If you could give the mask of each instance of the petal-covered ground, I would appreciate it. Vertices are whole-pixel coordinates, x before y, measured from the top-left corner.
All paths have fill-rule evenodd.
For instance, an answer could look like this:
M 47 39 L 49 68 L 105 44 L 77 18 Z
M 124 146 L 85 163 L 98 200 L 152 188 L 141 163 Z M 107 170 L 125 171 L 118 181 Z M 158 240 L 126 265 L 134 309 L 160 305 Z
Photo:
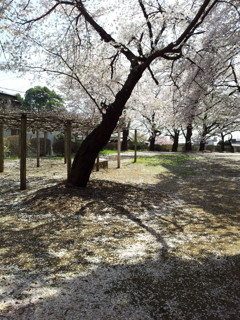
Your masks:
M 93 173 L 88 188 L 65 188 L 66 169 L 61 160 L 43 160 L 39 169 L 32 158 L 28 160 L 28 190 L 19 192 L 19 161 L 6 161 L 5 172 L 0 174 L 0 227 L 1 231 L 0 246 L 0 319 L 41 320 L 82 320 L 129 319 L 135 320 L 156 319 L 224 319 L 240 320 L 240 259 L 239 222 L 240 206 L 239 187 L 240 183 L 239 164 L 240 154 L 204 154 L 191 156 L 181 155 L 162 155 L 147 159 L 141 157 L 135 165 L 126 155 L 120 170 L 116 168 L 116 161 L 110 161 L 108 170 Z

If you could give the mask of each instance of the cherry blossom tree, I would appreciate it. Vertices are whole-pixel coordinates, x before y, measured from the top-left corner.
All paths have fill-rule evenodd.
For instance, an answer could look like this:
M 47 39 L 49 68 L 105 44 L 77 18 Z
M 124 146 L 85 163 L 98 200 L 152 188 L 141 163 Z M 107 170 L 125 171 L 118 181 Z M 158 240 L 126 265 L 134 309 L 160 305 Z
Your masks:
M 6 0 L 4 2 L 9 5 L 9 9 L 3 13 L 6 32 L 3 36 L 2 45 L 4 56 L 8 61 L 8 66 L 20 70 L 34 69 L 41 72 L 50 72 L 56 75 L 65 75 L 77 82 L 85 93 L 95 104 L 101 114 L 102 119 L 98 126 L 86 137 L 76 155 L 68 181 L 68 185 L 85 187 L 88 181 L 96 158 L 99 152 L 108 141 L 135 87 L 146 72 L 156 83 L 156 75 L 158 68 L 158 63 L 163 60 L 174 61 L 188 56 L 188 49 L 197 44 L 196 39 L 208 31 L 209 25 L 214 23 L 208 16 L 215 14 L 219 17 L 218 21 L 214 20 L 215 28 L 220 28 L 223 20 L 231 24 L 236 22 L 236 13 L 239 7 L 238 1 L 230 0 L 173 1 L 169 2 L 156 0 L 151 1 L 139 0 L 130 1 L 124 0 L 115 2 L 111 1 L 54 0 L 56 1 L 18 0 L 14 1 Z M 109 81 L 102 86 L 98 87 L 98 78 L 107 74 Z M 101 100 L 101 93 L 107 90 L 112 93 L 107 100 Z M 94 95 L 97 90 L 99 99 Z M 97 76 L 95 71 L 96 65 L 98 72 Z

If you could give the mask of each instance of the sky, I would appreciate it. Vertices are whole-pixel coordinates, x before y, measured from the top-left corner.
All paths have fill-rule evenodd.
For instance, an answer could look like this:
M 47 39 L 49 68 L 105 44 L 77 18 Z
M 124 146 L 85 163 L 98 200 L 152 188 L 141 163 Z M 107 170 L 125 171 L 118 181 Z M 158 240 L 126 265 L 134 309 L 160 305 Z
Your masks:
M 14 94 L 13 95 L 18 93 L 22 95 L 23 96 L 26 91 L 30 88 L 38 85 L 43 86 L 48 86 L 45 80 L 34 80 L 33 76 L 28 75 L 24 75 L 26 76 L 19 75 L 14 72 L 8 72 L 0 71 L 0 91 L 3 92 L 10 94 Z M 48 88 L 52 90 L 55 88 Z

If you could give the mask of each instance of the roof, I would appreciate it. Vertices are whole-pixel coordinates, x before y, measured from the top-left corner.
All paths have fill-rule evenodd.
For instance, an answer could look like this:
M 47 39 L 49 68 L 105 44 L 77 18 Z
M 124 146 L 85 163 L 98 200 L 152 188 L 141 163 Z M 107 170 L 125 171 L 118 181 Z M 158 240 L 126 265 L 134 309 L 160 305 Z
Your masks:
M 14 103 L 12 104 L 20 104 L 18 100 L 16 95 L 13 95 L 0 91 L 0 101 L 4 99 L 10 100 L 10 101 Z

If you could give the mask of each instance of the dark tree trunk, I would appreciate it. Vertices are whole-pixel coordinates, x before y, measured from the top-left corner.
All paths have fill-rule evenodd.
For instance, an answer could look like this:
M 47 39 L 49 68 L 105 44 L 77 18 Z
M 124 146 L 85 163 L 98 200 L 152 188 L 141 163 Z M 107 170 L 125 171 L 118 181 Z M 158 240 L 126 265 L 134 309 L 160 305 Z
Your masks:
M 230 150 L 233 154 L 234 152 L 234 147 L 232 145 L 232 139 L 229 139 L 228 142 L 229 142 Z
M 211 131 L 209 131 L 211 127 L 212 126 L 208 127 L 207 126 L 205 123 L 203 123 L 202 134 L 201 138 L 199 151 L 203 152 L 205 150 L 206 140 L 207 134 Z M 204 120 L 207 120 L 207 115 L 205 115 Z
M 124 108 L 135 86 L 141 77 L 144 70 L 147 68 L 148 64 L 147 63 L 143 65 L 139 65 L 132 69 L 123 87 L 117 94 L 113 103 L 109 105 L 106 112 L 103 116 L 101 123 L 90 133 L 82 143 L 74 159 L 67 183 L 67 186 L 87 187 L 86 186 L 88 182 L 96 159 L 98 154 L 102 148 L 106 145 L 110 138 L 112 133 L 116 126 Z
M 221 147 L 221 152 L 224 152 L 225 150 L 225 144 L 224 137 L 225 137 L 223 133 L 221 133 L 221 145 L 220 143 Z
M 204 152 L 203 151 L 205 150 L 205 144 L 206 144 L 205 140 L 202 139 L 200 142 L 199 152 L 200 151 Z
M 192 151 L 192 145 L 191 141 L 192 133 L 192 126 L 190 123 L 187 127 L 186 139 L 185 146 L 185 151 L 188 152 Z
M 179 135 L 180 131 L 178 130 L 174 130 L 173 143 L 172 148 L 172 152 L 177 152 L 178 150 L 179 139 Z
M 121 147 L 121 151 L 127 151 L 128 149 L 128 142 L 129 130 L 127 129 L 123 129 L 123 133 Z
M 150 139 L 149 151 L 155 151 L 155 136 L 152 136 Z

